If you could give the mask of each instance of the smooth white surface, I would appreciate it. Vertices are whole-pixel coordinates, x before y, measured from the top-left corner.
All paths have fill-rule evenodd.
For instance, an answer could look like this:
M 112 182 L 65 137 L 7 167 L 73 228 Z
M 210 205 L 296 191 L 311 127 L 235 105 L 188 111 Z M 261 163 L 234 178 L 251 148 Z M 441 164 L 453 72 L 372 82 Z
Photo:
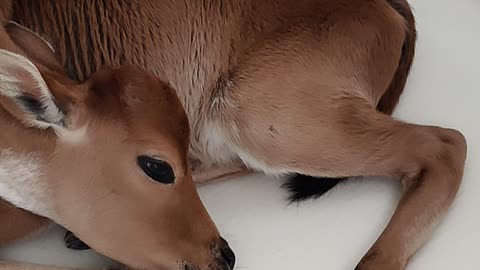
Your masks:
M 280 187 L 282 181 L 257 175 L 224 182 L 219 182 L 200 188 L 202 198 L 220 229 L 236 251 L 238 258 L 237 269 L 260 270 L 324 269 L 331 270 L 351 270 L 382 231 L 395 207 L 400 194 L 398 186 L 392 182 L 379 179 L 354 181 L 340 187 L 321 199 L 300 205 L 287 206 L 285 199 L 286 194 Z M 478 167 L 480 151 L 480 0 L 416 0 L 412 2 L 416 11 L 419 35 L 416 60 L 409 83 L 396 114 L 398 118 L 412 122 L 458 128 L 466 135 L 469 143 L 469 155 L 463 184 L 457 199 L 450 212 L 429 242 L 412 261 L 409 270 L 461 270 L 480 269 L 480 171 Z M 101 265 L 100 257 L 89 252 L 77 252 L 69 251 L 63 247 L 63 231 L 57 227 L 33 241 L 28 241 L 0 251 L 0 259 L 12 259 L 50 264 L 91 267 Z

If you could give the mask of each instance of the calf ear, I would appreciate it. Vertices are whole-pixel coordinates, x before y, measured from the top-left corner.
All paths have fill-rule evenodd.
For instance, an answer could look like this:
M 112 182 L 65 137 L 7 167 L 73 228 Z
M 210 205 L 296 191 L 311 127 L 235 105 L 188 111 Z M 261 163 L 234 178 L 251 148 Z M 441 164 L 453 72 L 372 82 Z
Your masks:
M 19 119 L 25 124 L 32 127 L 45 128 L 52 127 L 58 129 L 64 128 L 65 118 L 64 114 L 57 104 L 53 95 L 37 67 L 29 60 L 25 57 L 5 50 L 0 50 L 0 102 L 2 106 L 14 116 Z
M 62 67 L 55 54 L 55 50 L 53 49 L 52 45 L 39 35 L 31 30 L 14 22 L 10 22 L 6 24 L 5 28 L 10 37 L 14 43 L 24 51 L 26 55 L 36 63 L 40 64 L 52 70 L 63 72 Z

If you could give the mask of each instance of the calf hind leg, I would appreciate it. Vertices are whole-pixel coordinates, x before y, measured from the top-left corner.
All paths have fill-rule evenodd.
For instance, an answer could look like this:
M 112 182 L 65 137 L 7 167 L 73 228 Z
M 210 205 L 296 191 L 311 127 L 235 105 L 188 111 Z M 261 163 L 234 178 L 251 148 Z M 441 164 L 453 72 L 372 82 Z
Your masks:
M 461 182 L 466 154 L 466 143 L 464 137 L 455 130 L 403 123 L 379 112 L 361 99 L 350 98 L 336 101 L 335 109 L 316 114 L 309 113 L 299 114 L 299 119 L 277 122 L 271 119 L 283 119 L 270 115 L 266 124 L 266 117 L 248 117 L 248 106 L 241 114 L 247 116 L 238 122 L 242 130 L 235 142 L 239 150 L 239 154 L 250 166 L 270 172 L 292 172 L 322 177 L 377 176 L 387 176 L 400 180 L 405 188 L 404 194 L 390 222 L 377 241 L 357 266 L 356 270 L 399 270 L 405 268 L 410 258 L 425 241 L 454 199 Z M 276 126 L 276 133 L 258 132 L 259 126 Z M 323 123 L 321 125 L 298 124 L 310 122 Z M 317 118 L 311 122 L 309 117 Z

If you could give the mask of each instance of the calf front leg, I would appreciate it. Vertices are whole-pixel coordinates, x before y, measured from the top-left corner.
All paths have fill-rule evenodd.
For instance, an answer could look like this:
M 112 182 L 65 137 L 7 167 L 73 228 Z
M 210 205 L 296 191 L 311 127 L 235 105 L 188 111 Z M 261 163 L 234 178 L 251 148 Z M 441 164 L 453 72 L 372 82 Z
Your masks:
M 0 270 L 82 270 L 79 268 L 75 268 L 59 267 L 43 265 L 34 264 L 17 262 L 1 261 L 0 262 Z M 109 269 L 98 269 L 101 270 L 111 270 Z
M 41 230 L 51 223 L 51 221 L 47 219 L 34 214 L 24 210 L 16 207 L 8 202 L 0 199 L 0 246 L 8 244 L 32 234 Z
M 230 176 L 236 176 L 251 173 L 251 171 L 247 169 L 243 163 L 237 162 L 238 163 L 226 164 L 220 164 L 206 165 L 199 163 L 195 166 L 192 166 L 192 177 L 195 183 L 200 184 L 204 184 L 222 178 Z
M 39 265 L 26 263 L 14 262 L 4 261 L 0 261 L 0 270 L 81 270 L 78 268 L 68 268 L 49 266 Z

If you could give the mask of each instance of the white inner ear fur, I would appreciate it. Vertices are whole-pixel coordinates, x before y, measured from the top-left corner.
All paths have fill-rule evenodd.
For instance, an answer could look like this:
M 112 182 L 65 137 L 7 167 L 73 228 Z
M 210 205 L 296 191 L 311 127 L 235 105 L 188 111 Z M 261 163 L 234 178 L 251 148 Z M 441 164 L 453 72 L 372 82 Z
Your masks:
M 51 197 L 48 193 L 49 190 L 44 180 L 42 182 L 41 160 L 36 154 L 22 155 L 16 154 L 9 150 L 4 150 L 0 152 L 0 197 L 18 207 L 42 216 L 53 218 L 54 214 L 51 205 Z
M 17 77 L 17 72 L 22 71 L 29 75 L 34 83 L 35 87 L 39 90 L 40 95 L 35 97 L 38 99 L 42 107 L 41 115 L 36 115 L 23 105 L 24 104 L 18 103 L 31 119 L 28 124 L 40 128 L 47 128 L 51 127 L 56 128 L 62 128 L 62 120 L 64 119 L 64 115 L 57 106 L 51 93 L 41 74 L 35 65 L 25 57 L 5 50 L 0 49 L 0 94 L 12 98 L 19 98 L 25 94 L 25 89 L 21 89 L 22 85 L 22 81 Z

